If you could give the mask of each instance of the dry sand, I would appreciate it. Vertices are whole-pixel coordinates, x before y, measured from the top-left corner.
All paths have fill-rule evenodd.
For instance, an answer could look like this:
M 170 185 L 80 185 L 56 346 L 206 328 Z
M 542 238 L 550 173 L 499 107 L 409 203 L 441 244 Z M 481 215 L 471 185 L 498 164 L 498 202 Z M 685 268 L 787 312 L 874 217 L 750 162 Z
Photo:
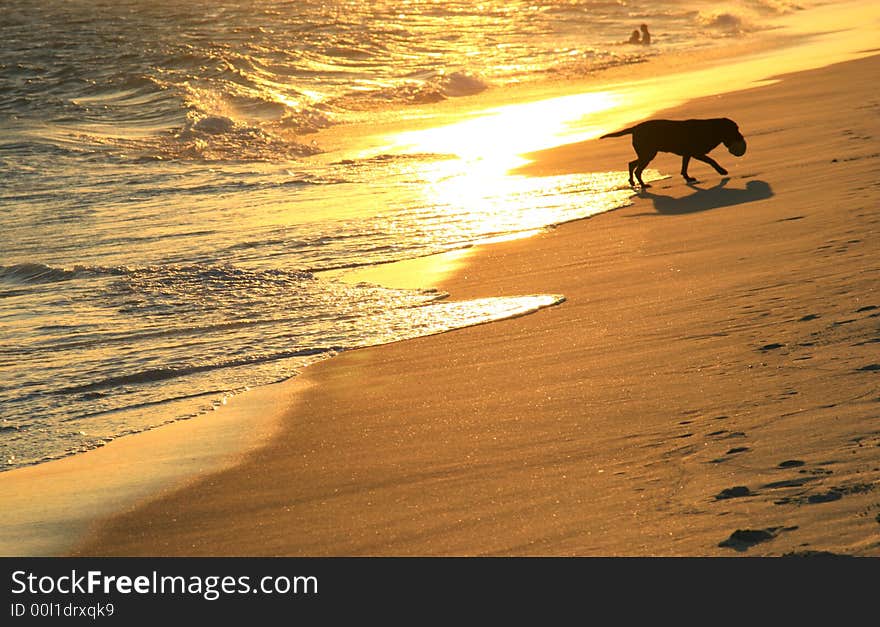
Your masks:
M 533 293 L 564 293 L 566 303 L 517 319 L 349 353 L 311 367 L 287 387 L 295 403 L 272 440 L 230 469 L 211 474 L 102 523 L 74 553 L 82 555 L 521 555 L 685 556 L 774 555 L 815 551 L 880 556 L 880 317 L 878 228 L 880 221 L 880 56 L 785 77 L 777 84 L 689 102 L 663 117 L 732 117 L 749 141 L 749 153 L 740 161 L 720 151 L 714 156 L 732 172 L 726 180 L 698 161 L 689 170 L 702 181 L 690 188 L 678 177 L 679 159 L 661 154 L 651 166 L 669 174 L 623 210 L 560 227 L 535 238 L 484 247 L 440 285 L 455 298 Z M 624 137 L 542 151 L 524 171 L 531 175 L 622 169 L 633 154 Z

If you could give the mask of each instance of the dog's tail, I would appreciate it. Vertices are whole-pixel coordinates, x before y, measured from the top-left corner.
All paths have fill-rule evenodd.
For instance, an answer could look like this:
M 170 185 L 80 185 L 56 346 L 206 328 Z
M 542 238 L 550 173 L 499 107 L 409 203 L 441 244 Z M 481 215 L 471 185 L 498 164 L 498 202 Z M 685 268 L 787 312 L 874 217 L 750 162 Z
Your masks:
M 608 138 L 613 137 L 618 137 L 629 134 L 632 134 L 635 127 L 631 127 L 619 131 L 606 134 L 601 136 L 600 139 Z

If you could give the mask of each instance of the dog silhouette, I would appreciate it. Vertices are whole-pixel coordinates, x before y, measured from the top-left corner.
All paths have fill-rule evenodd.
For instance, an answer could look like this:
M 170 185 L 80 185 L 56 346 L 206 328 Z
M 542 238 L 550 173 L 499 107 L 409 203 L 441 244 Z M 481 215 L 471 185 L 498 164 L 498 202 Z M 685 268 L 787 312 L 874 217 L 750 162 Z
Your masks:
M 642 172 L 658 152 L 668 152 L 682 156 L 681 174 L 688 183 L 697 181 L 688 174 L 687 169 L 691 158 L 710 164 L 721 176 L 729 173 L 707 154 L 720 144 L 724 144 L 732 155 L 739 157 L 746 153 L 746 142 L 736 123 L 727 118 L 712 118 L 714 119 L 668 120 L 650 120 L 622 130 L 604 135 L 600 139 L 632 134 L 632 143 L 638 158 L 629 163 L 629 184 L 634 187 L 634 174 L 642 188 L 651 187 L 642 181 Z

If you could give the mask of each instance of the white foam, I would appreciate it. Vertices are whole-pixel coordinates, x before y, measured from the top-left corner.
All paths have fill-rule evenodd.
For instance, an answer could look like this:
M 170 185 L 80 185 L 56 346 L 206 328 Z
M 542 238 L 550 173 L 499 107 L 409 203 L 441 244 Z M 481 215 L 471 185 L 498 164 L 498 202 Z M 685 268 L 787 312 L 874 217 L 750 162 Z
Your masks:
M 443 93 L 447 96 L 452 97 L 456 97 L 472 95 L 485 91 L 489 86 L 488 82 L 481 76 L 461 70 L 453 72 L 442 76 L 439 82 Z

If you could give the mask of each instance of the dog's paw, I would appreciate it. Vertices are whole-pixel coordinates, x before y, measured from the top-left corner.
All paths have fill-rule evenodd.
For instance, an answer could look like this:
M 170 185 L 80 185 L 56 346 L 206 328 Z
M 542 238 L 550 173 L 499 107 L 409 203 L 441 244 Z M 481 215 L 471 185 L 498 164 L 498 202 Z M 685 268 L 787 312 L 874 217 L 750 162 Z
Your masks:
M 722 168 L 721 167 L 718 171 L 719 174 L 724 175 L 728 175 L 728 171 L 726 169 Z

